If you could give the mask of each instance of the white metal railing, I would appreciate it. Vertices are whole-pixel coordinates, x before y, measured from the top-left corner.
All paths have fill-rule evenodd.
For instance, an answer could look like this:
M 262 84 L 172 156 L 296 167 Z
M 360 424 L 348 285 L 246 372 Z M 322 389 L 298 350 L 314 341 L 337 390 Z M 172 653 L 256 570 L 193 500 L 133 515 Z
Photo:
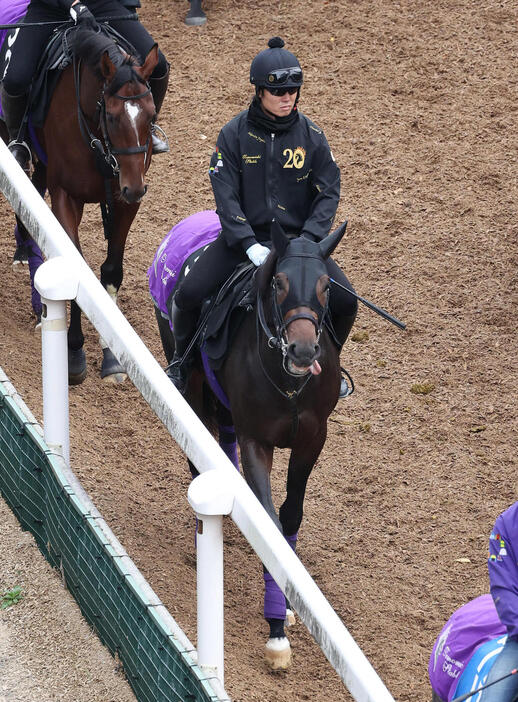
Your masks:
M 78 304 L 118 359 L 139 391 L 182 449 L 202 474 L 216 470 L 218 475 L 208 477 L 202 475 L 193 482 L 189 491 L 189 501 L 197 512 L 212 525 L 207 531 L 207 539 L 219 540 L 221 514 L 229 514 L 273 577 L 357 702 L 394 702 L 393 698 L 363 653 L 257 499 L 213 438 L 164 373 L 162 369 L 82 258 L 46 204 L 26 177 L 3 142 L 0 139 L 0 188 L 47 258 L 61 257 L 62 261 L 48 262 L 53 268 L 45 272 L 46 263 L 38 270 L 37 281 L 45 302 L 60 302 L 74 295 Z M 210 619 L 205 629 L 203 621 L 198 621 L 198 662 L 200 666 L 214 667 L 223 682 L 222 625 L 222 599 L 216 608 L 212 592 L 212 608 L 204 607 L 199 598 L 198 613 L 202 619 L 205 613 Z M 64 409 L 44 404 L 44 430 L 49 443 L 59 444 L 65 457 L 68 451 L 68 395 L 65 390 Z M 61 341 L 43 340 L 62 326 L 63 312 L 49 304 L 48 309 L 54 324 L 42 325 L 42 344 L 55 343 L 63 345 L 67 336 L 61 333 Z M 222 595 L 222 572 L 218 563 L 223 553 L 216 550 L 216 557 L 208 574 Z M 55 393 L 57 384 L 65 382 L 62 369 L 51 381 Z M 61 411 L 61 419 L 55 422 L 47 414 Z M 200 547 L 198 556 L 213 549 Z M 213 479 L 220 489 L 215 493 Z

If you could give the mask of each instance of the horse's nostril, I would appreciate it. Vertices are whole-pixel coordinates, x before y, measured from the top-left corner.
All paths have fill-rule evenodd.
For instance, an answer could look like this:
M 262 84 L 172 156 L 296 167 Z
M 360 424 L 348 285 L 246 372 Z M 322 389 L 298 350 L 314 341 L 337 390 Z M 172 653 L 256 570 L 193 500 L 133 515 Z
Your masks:
M 147 190 L 147 186 L 143 186 L 142 188 L 134 189 L 127 186 L 121 187 L 121 195 L 125 202 L 130 203 L 135 203 L 140 202 Z

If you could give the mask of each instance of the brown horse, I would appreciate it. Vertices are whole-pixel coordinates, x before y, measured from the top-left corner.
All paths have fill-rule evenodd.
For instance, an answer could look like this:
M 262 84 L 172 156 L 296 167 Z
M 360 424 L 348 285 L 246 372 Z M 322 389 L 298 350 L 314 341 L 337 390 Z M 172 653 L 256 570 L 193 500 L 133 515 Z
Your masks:
M 67 36 L 72 53 L 72 63 L 62 71 L 53 93 L 43 127 L 36 129 L 36 137 L 47 159 L 46 169 L 37 158 L 33 179 L 40 193 L 48 188 L 53 212 L 80 252 L 79 228 L 85 203 L 101 203 L 104 207 L 105 234 L 108 241 L 106 258 L 101 267 L 101 282 L 114 301 L 123 279 L 123 258 L 127 235 L 147 188 L 145 176 L 151 161 L 151 127 L 156 111 L 148 80 L 158 60 L 158 48 L 155 44 L 142 64 L 108 34 L 87 29 L 72 29 Z M 72 300 L 68 335 L 69 357 L 69 383 L 80 384 L 87 375 L 80 307 Z M 102 339 L 103 355 L 101 377 L 117 382 L 126 378 L 124 371 Z
M 220 445 L 229 447 L 231 424 L 235 427 L 245 479 L 258 499 L 293 548 L 303 516 L 303 502 L 308 479 L 326 440 L 328 418 L 337 403 L 340 384 L 339 346 L 328 326 L 328 302 L 330 282 L 324 263 L 338 244 L 345 231 L 345 224 L 318 244 L 303 238 L 288 239 L 276 222 L 272 228 L 273 250 L 255 275 L 256 297 L 255 312 L 249 311 L 235 335 L 225 361 L 216 375 L 230 406 L 226 414 L 221 402 L 207 402 L 206 379 L 200 357 L 191 375 L 186 393 L 187 401 L 209 426 L 219 425 Z M 289 605 L 269 574 L 265 572 L 265 616 L 270 626 L 270 637 L 266 645 L 266 660 L 272 669 L 288 668 L 291 658 L 291 649 L 284 631 L 285 620 L 289 617 Z M 270 479 L 274 447 L 291 448 L 287 479 L 286 498 L 277 516 L 272 499 Z M 168 322 L 157 309 L 156 314 L 165 355 L 169 363 L 174 353 L 174 339 Z M 188 275 L 196 275 L 195 265 Z

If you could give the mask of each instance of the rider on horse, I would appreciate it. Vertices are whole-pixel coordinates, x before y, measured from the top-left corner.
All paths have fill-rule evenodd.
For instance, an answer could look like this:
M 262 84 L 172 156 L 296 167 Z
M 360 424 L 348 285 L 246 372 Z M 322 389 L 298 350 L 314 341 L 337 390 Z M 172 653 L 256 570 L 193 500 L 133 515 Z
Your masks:
M 256 266 L 261 265 L 269 253 L 271 220 L 276 218 L 290 237 L 301 235 L 313 241 L 319 241 L 329 233 L 338 206 L 340 190 L 340 173 L 323 132 L 297 108 L 303 76 L 299 62 L 294 54 L 284 49 L 284 41 L 277 36 L 268 42 L 268 48 L 262 51 L 253 59 L 250 70 L 250 82 L 255 86 L 256 94 L 249 108 L 239 114 L 222 128 L 210 164 L 209 172 L 222 231 L 196 262 L 195 274 L 186 276 L 175 293 L 171 314 L 176 347 L 175 356 L 168 373 L 178 390 L 184 394 L 193 358 L 183 358 L 195 330 L 202 301 L 213 293 L 232 273 L 239 264 L 248 259 Z M 345 342 L 357 314 L 357 300 L 339 287 L 333 287 L 330 298 L 330 310 L 337 339 L 341 345 Z M 326 260 L 327 273 L 347 288 L 353 289 L 340 268 L 330 258 Z M 347 382 L 343 378 L 339 396 L 348 394 Z
M 87 0 L 87 5 L 77 0 L 30 0 L 23 22 L 29 26 L 16 30 L 10 43 L 11 55 L 9 65 L 2 82 L 1 102 L 10 141 L 9 148 L 22 168 L 28 173 L 30 165 L 31 153 L 20 131 L 27 108 L 30 88 L 39 60 L 55 27 L 51 22 L 64 23 L 70 16 L 77 25 L 88 26 L 95 30 L 98 26 L 95 18 L 110 17 L 110 25 L 132 45 L 141 57 L 145 57 L 155 43 L 152 37 L 138 20 L 127 19 L 128 15 L 140 4 L 139 0 Z M 160 109 L 166 92 L 169 74 L 169 65 L 163 54 L 159 51 L 159 59 L 149 81 L 157 114 Z M 168 144 L 153 129 L 153 154 L 168 151 Z
M 498 679 L 513 669 L 518 668 L 518 502 L 515 502 L 497 518 L 490 537 L 488 567 L 491 593 L 501 622 L 506 628 L 508 637 L 504 647 L 489 675 L 488 682 Z M 486 701 L 498 699 L 502 702 L 518 699 L 518 674 L 494 685 L 495 693 L 494 697 L 489 696 L 482 698 Z
M 471 700 L 483 702 L 513 702 L 518 699 L 518 593 L 518 502 L 516 502 L 497 518 L 490 536 L 488 565 L 491 594 L 483 595 L 462 606 L 451 616 L 436 640 L 429 664 L 429 673 L 434 693 L 434 702 L 448 702 L 474 691 Z

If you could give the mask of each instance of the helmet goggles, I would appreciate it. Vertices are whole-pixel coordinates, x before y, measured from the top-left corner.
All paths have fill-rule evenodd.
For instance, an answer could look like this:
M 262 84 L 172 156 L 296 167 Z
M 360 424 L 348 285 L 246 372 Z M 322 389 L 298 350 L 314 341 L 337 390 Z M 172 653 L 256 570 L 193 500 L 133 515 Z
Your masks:
M 298 67 L 293 67 L 273 70 L 268 72 L 265 83 L 265 87 L 300 87 L 303 82 L 303 74 L 301 68 L 297 66 Z

